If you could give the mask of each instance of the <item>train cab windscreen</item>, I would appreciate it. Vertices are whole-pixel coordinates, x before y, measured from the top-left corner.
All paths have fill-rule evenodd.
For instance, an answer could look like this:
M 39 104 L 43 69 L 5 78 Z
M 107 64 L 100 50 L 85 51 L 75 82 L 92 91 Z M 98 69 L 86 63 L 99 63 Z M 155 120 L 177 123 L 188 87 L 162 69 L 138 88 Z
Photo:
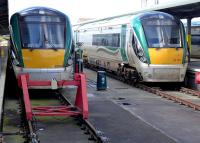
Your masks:
M 22 46 L 23 48 L 34 49 L 45 49 L 43 48 L 52 49 L 60 49 L 65 47 L 65 23 L 64 18 L 52 16 L 24 16 L 26 17 L 22 17 L 20 21 L 21 30 Z
M 180 48 L 182 47 L 181 40 L 180 24 L 174 19 L 163 16 L 159 16 L 161 17 L 155 17 L 146 19 L 142 19 L 142 23 L 144 30 L 146 38 L 148 45 L 149 48 L 172 48 L 177 47 L 175 48 Z

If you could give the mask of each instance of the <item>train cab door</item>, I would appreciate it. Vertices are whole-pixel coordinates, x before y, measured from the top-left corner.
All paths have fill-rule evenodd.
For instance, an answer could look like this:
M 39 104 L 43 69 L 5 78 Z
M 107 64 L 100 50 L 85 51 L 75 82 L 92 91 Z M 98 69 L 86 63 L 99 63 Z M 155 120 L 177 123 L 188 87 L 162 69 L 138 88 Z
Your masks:
M 127 24 L 126 26 L 125 24 L 121 26 L 121 37 L 120 35 L 121 43 L 120 41 L 121 45 L 121 56 L 123 61 L 126 62 L 127 62 L 126 49 L 126 39 L 127 31 L 126 33 L 127 28 Z
M 135 39 L 132 29 L 129 27 L 127 30 L 127 44 L 126 49 L 128 60 L 129 65 L 134 67 L 135 66 L 134 57 L 134 51 Z

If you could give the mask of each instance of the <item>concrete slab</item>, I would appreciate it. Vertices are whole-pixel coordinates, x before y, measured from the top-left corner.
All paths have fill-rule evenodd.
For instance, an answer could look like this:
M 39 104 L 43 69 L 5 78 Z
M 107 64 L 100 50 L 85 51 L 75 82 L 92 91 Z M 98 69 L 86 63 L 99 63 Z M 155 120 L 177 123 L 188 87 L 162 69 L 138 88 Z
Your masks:
M 19 103 L 17 99 L 18 98 L 9 98 L 8 100 L 8 97 L 5 101 L 4 110 L 4 117 L 3 128 L 3 132 L 12 133 L 19 132 L 20 128 L 20 122 L 21 122 L 19 110 Z M 11 135 L 9 136 L 4 136 L 3 138 L 5 143 L 21 143 L 25 141 L 22 135 Z
M 158 130 L 162 133 L 174 140 L 178 143 L 199 143 L 200 137 L 200 112 L 178 104 L 168 100 L 152 94 L 130 86 L 119 81 L 107 77 L 109 89 L 106 91 L 101 92 L 101 91 L 96 92 L 96 89 L 88 88 L 90 93 L 94 95 L 93 100 L 98 100 L 96 99 L 105 100 L 109 100 L 124 109 L 131 113 L 135 118 L 138 118 L 145 123 L 153 128 Z M 96 80 L 96 73 L 90 70 L 86 70 L 88 79 Z M 108 112 L 104 106 L 102 102 L 103 112 Z M 96 104 L 89 108 L 95 108 Z M 121 112 L 117 112 L 114 114 L 121 114 Z M 127 115 L 123 115 L 124 118 L 128 117 Z M 90 98 L 90 104 L 92 99 Z M 119 122 L 120 126 L 122 124 Z
M 3 109 L 2 111 L 3 108 L 3 104 L 4 92 L 5 83 L 6 75 L 7 64 L 8 56 L 8 48 L 6 47 L 0 47 L 0 55 L 1 53 L 0 58 L 0 127 L 2 123 L 1 122 Z
M 90 116 L 89 121 L 97 128 L 104 132 L 105 135 L 110 138 L 111 142 L 116 143 L 147 143 L 145 142 L 152 143 L 158 142 L 167 143 L 174 143 L 176 142 L 172 139 L 168 137 L 158 130 L 154 128 L 137 117 L 124 110 L 124 109 L 110 101 L 106 101 L 100 100 L 102 101 L 96 100 L 92 100 L 94 101 L 90 101 Z

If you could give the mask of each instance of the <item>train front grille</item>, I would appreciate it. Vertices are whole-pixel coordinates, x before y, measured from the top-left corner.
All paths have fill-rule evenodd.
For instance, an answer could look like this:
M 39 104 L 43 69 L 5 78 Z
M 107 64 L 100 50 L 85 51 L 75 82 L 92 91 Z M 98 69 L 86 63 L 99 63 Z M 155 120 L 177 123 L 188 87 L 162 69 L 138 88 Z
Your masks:
M 171 81 L 179 80 L 180 78 L 180 69 L 176 68 L 171 69 L 169 68 L 157 68 L 153 69 L 153 79 L 168 80 L 173 80 Z

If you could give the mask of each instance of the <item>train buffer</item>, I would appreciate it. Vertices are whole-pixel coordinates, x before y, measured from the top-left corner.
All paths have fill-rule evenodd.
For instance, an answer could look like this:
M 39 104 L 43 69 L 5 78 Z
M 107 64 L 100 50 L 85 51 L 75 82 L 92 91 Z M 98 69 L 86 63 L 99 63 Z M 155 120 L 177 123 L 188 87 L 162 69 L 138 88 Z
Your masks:
M 77 90 L 76 95 L 74 106 L 70 105 L 54 106 L 45 106 L 31 107 L 31 104 L 28 90 L 31 85 L 31 87 L 44 86 L 51 86 L 51 81 L 43 81 L 39 80 L 39 81 L 34 80 L 30 80 L 29 75 L 30 74 L 19 74 L 18 77 L 18 86 L 22 89 L 23 95 L 23 99 L 26 115 L 26 120 L 31 122 L 32 120 L 33 122 L 33 116 L 74 116 L 72 117 L 80 116 L 84 119 L 87 119 L 88 117 L 88 103 L 86 87 L 86 82 L 85 75 L 81 73 L 76 73 L 73 80 L 65 80 L 57 81 L 57 85 L 58 87 L 67 86 L 77 86 Z

